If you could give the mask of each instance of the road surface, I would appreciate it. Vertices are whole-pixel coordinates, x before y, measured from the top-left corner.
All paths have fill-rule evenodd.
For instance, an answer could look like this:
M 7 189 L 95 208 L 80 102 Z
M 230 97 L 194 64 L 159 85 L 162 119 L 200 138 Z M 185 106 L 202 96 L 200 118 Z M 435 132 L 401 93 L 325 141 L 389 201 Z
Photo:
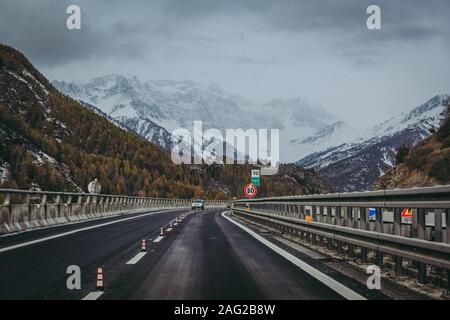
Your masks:
M 104 267 L 105 290 L 100 299 L 305 299 L 342 299 L 339 295 L 324 285 L 220 215 L 223 209 L 212 209 L 190 214 L 162 238 L 158 238 L 161 226 L 166 230 L 169 222 L 187 210 L 174 210 L 141 215 L 127 216 L 28 232 L 23 234 L 0 238 L 0 299 L 81 299 L 94 290 L 96 267 Z M 65 272 L 69 265 L 78 265 L 81 270 L 81 290 L 69 290 L 65 284 L 69 275 Z M 97 226 L 106 222 L 116 222 L 110 224 L 81 231 L 1 252 L 4 248 L 83 228 Z M 147 239 L 148 253 L 135 264 L 128 264 L 139 253 L 142 239 Z

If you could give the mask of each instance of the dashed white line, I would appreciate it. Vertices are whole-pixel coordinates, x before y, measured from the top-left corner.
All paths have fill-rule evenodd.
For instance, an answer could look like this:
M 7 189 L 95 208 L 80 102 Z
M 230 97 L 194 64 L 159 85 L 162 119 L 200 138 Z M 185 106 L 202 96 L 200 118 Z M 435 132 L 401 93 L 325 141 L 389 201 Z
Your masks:
M 147 253 L 148 252 L 139 252 L 139 253 L 125 264 L 129 265 L 133 265 L 140 261 Z
M 159 236 L 154 240 L 152 241 L 156 243 L 161 241 L 164 237 L 165 236 Z
M 248 233 L 256 239 L 277 253 L 285 258 L 292 263 L 324 284 L 345 298 L 351 300 L 367 300 L 364 297 L 328 276 L 291 254 L 267 240 L 253 231 L 225 215 L 226 212 L 224 212 L 220 215 Z
M 169 232 L 173 230 L 172 228 L 168 228 L 167 230 L 166 228 L 166 232 Z
M 96 300 L 101 296 L 102 296 L 104 292 L 102 291 L 93 291 L 95 292 L 91 292 L 86 296 L 81 300 Z
M 109 225 L 126 221 L 141 218 L 161 212 L 161 211 L 155 211 L 140 215 L 122 219 L 109 222 L 97 225 L 87 227 L 66 232 L 51 236 L 18 244 L 3 248 L 0 249 L 0 253 L 8 251 L 27 246 L 46 241 L 74 234 L 80 232 L 98 228 Z

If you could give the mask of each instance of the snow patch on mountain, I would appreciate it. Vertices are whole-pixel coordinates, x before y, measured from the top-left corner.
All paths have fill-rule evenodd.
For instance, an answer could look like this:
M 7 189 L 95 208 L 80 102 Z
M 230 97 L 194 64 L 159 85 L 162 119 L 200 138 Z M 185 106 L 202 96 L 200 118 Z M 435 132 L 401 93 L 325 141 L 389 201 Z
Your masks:
M 318 106 L 304 101 L 298 98 L 285 100 L 277 99 L 261 105 L 253 104 L 239 96 L 228 93 L 215 86 L 205 86 L 189 81 L 155 80 L 143 82 L 135 77 L 128 78 L 120 75 L 108 75 L 83 82 L 53 82 L 54 86 L 66 95 L 94 106 L 116 121 L 152 142 L 170 150 L 171 143 L 169 139 L 172 131 L 179 128 L 184 128 L 193 133 L 193 121 L 203 121 L 203 130 L 214 128 L 221 130 L 225 137 L 225 129 L 280 129 L 280 156 L 282 161 L 287 162 L 297 160 L 299 155 L 289 142 L 293 138 L 302 139 L 334 121 L 334 117 Z M 194 145 L 195 153 L 201 152 L 205 145 Z
M 334 148 L 352 140 L 356 135 L 360 134 L 360 132 L 343 121 L 338 121 L 325 126 L 310 136 L 301 140 L 297 139 L 294 139 L 290 141 L 292 153 L 297 155 L 300 158 L 306 157 L 307 155 L 324 150 L 328 150 Z
M 316 151 L 300 159 L 296 164 L 315 170 L 325 177 L 332 186 L 338 191 L 366 190 L 371 188 L 374 181 L 381 175 L 394 166 L 396 150 L 403 144 L 413 146 L 430 135 L 432 131 L 437 129 L 443 119 L 445 108 L 442 103 L 448 96 L 438 95 L 409 112 L 403 113 L 377 125 L 368 130 L 359 137 L 350 141 Z M 305 139 L 309 142 L 314 141 L 315 137 Z

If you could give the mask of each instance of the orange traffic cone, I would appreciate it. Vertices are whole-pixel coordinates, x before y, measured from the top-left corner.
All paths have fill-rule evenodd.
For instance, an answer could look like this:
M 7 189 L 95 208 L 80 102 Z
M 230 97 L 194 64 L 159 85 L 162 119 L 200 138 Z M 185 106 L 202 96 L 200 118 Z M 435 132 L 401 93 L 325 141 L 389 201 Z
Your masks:
M 144 238 L 141 243 L 141 252 L 145 252 L 147 251 L 146 246 L 146 241 Z
M 102 267 L 98 267 L 97 269 L 96 276 L 96 290 L 104 290 L 104 282 L 103 269 Z

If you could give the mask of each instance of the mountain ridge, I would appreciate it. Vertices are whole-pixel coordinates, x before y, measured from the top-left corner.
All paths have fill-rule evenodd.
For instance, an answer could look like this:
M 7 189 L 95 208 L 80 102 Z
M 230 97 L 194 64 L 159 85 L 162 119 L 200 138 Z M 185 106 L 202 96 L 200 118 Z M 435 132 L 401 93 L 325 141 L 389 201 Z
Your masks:
M 374 190 L 383 189 L 415 187 L 422 187 L 438 185 L 450 184 L 450 97 L 448 97 L 442 102 L 445 108 L 443 121 L 437 130 L 430 136 L 411 148 L 403 147 L 396 157 L 397 161 L 396 165 L 382 176 L 377 179 L 374 186 Z
M 394 166 L 396 151 L 401 145 L 413 146 L 429 136 L 438 128 L 443 118 L 444 107 L 442 102 L 449 96 L 445 95 L 437 95 L 425 103 L 409 111 L 393 117 L 371 128 L 366 135 L 324 150 L 315 152 L 297 161 L 298 165 L 312 169 L 323 176 L 332 185 L 335 190 L 342 191 L 354 191 L 369 190 L 377 178 Z
M 83 105 L 58 91 L 27 59 L 24 55 L 11 47 L 0 44 L 0 187 L 19 189 L 39 188 L 51 191 L 71 191 L 82 192 L 93 178 L 97 178 L 102 184 L 102 193 L 162 197 L 224 199 L 242 196 L 244 185 L 250 181 L 251 165 L 197 166 L 176 165 L 171 162 L 170 155 L 166 150 L 149 142 L 112 119 L 108 119 L 101 110 L 85 103 Z M 259 192 L 262 196 L 280 193 L 285 194 L 295 194 L 328 192 L 332 190 L 323 179 L 306 170 L 281 166 L 279 177 L 274 180 L 264 178 Z M 282 176 L 286 170 L 294 171 L 299 178 L 296 182 Z
M 53 84 L 62 92 L 77 100 L 85 102 L 95 106 L 113 118 L 122 123 L 130 122 L 135 123 L 134 130 L 142 135 L 141 127 L 149 128 L 153 126 L 157 126 L 164 129 L 166 133 L 171 133 L 174 129 L 181 128 L 192 129 L 193 121 L 203 121 L 204 129 L 215 128 L 220 130 L 241 128 L 245 130 L 249 128 L 260 129 L 280 129 L 281 157 L 281 162 L 287 162 L 298 159 L 298 155 L 292 154 L 289 142 L 292 136 L 299 138 L 306 138 L 311 131 L 315 131 L 332 122 L 333 116 L 317 105 L 311 105 L 299 98 L 285 99 L 274 99 L 263 104 L 254 104 L 237 95 L 228 93 L 216 86 L 204 86 L 192 81 L 158 80 L 141 81 L 134 77 L 127 77 L 120 75 L 108 75 L 81 82 L 69 82 L 54 81 Z M 144 135 L 150 142 L 160 143 L 155 136 Z M 164 144 L 163 148 L 170 149 L 170 145 Z M 118 85 L 123 82 L 127 84 Z

